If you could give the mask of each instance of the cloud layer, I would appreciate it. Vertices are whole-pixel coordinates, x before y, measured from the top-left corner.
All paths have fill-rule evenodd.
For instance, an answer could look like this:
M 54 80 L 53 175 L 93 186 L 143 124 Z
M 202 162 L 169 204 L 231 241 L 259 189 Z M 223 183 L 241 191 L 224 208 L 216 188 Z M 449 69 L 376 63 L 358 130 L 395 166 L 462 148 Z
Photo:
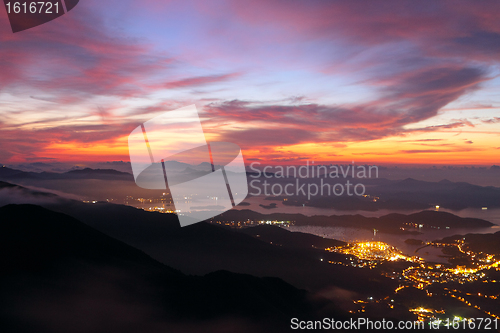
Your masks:
M 405 1 L 333 2 L 329 1 L 257 0 L 250 3 L 227 1 L 204 2 L 147 0 L 138 4 L 130 0 L 103 2 L 88 0 L 70 13 L 48 24 L 12 35 L 5 14 L 0 16 L 0 160 L 7 162 L 59 159 L 71 154 L 96 160 L 127 159 L 126 137 L 133 128 L 159 113 L 194 103 L 203 111 L 205 131 L 209 137 L 237 143 L 247 149 L 256 149 L 274 158 L 294 158 L 285 147 L 300 144 L 348 146 L 351 142 L 362 142 L 472 128 L 483 132 L 483 140 L 450 138 L 457 151 L 463 154 L 482 142 L 490 141 L 487 133 L 498 132 L 498 100 L 492 92 L 498 87 L 500 52 L 500 4 L 497 0 L 474 3 L 463 1 L 418 2 Z M 443 108 L 487 104 L 490 114 L 477 117 L 473 110 L 454 116 Z M 429 142 L 430 149 L 394 148 L 394 152 L 422 153 L 440 149 L 438 143 Z M 108 10 L 117 4 L 115 16 Z

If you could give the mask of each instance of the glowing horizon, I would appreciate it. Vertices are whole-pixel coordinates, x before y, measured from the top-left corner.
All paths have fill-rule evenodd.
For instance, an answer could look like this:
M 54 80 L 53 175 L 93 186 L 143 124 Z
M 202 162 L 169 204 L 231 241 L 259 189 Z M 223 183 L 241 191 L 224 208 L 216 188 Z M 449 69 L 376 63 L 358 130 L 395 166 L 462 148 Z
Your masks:
M 4 12 L 0 17 L 0 100 L 0 163 L 7 164 L 52 161 L 73 163 L 129 161 L 127 137 L 134 128 L 164 112 L 193 104 L 197 105 L 207 140 L 232 142 L 242 147 L 246 165 L 258 160 L 265 164 L 302 164 L 306 160 L 327 163 L 350 163 L 426 165 L 500 165 L 500 46 L 500 5 L 497 1 L 477 3 L 441 1 L 425 11 L 416 3 L 399 1 L 326 3 L 321 1 L 291 2 L 258 0 L 247 6 L 233 1 L 169 1 L 149 0 L 138 3 L 130 0 L 101 2 L 88 0 L 79 4 L 71 13 L 51 22 L 13 35 Z

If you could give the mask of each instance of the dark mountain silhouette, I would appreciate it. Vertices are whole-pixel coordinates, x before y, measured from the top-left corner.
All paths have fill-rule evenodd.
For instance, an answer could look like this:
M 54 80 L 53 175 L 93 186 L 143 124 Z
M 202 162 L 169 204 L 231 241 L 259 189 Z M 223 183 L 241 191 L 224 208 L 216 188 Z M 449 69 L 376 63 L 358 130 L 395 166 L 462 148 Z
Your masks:
M 449 227 L 450 229 L 455 228 L 487 228 L 493 226 L 493 223 L 477 218 L 463 218 L 447 212 L 433 211 L 428 210 L 407 215 L 399 214 L 389 214 L 378 218 L 384 223 L 391 223 L 395 224 L 400 223 L 412 223 L 421 225 L 425 228 L 434 227 L 444 228 Z
M 222 332 L 287 331 L 290 318 L 296 316 L 315 318 L 320 310 L 336 316 L 342 315 L 331 302 L 318 298 L 314 300 L 306 293 L 276 278 L 261 278 L 224 271 L 215 272 L 202 277 L 185 275 L 156 261 L 144 253 L 104 234 L 66 215 L 32 205 L 10 205 L 0 208 L 0 266 L 0 327 L 6 332 L 107 332 L 111 330 L 122 332 L 155 331 L 202 332 Z
M 462 235 L 455 235 L 443 238 L 440 242 L 447 243 L 454 243 L 458 240 L 465 239 L 468 247 L 467 248 L 477 253 L 482 252 L 490 254 L 500 255 L 500 231 L 493 234 L 473 234 L 473 233 Z
M 415 202 L 423 204 L 438 205 L 445 208 L 456 209 L 462 209 L 468 207 L 473 207 L 477 208 L 484 207 L 500 207 L 500 188 L 489 186 L 482 186 L 474 185 L 464 182 L 453 182 L 445 180 L 438 182 L 427 182 L 409 178 L 404 180 L 392 182 L 375 187 L 372 191 L 386 200 L 396 199 Z
M 67 193 L 91 201 L 97 200 L 104 201 L 110 198 L 120 198 L 121 204 L 126 196 L 139 197 L 159 196 L 166 190 L 148 190 L 140 188 L 135 184 L 133 176 L 126 172 L 122 172 L 111 169 L 92 169 L 88 168 L 80 170 L 74 170 L 62 173 L 46 172 L 27 172 L 6 168 L 0 168 L 0 181 L 12 182 L 24 186 L 30 186 Z
M 12 195 L 23 196 L 27 197 L 40 198 L 44 198 L 49 199 L 47 198 L 60 199 L 57 195 L 50 193 L 28 189 L 22 186 L 0 181 L 0 191 L 7 191 Z
M 241 232 L 258 238 L 263 241 L 271 243 L 280 246 L 295 248 L 311 249 L 313 247 L 322 249 L 330 247 L 341 246 L 346 244 L 345 242 L 333 239 L 325 238 L 310 234 L 298 232 L 290 232 L 284 228 L 271 225 L 260 225 L 254 227 L 239 229 L 237 230 Z
M 5 180 L 16 180 L 29 179 L 36 180 L 71 179 L 106 179 L 110 180 L 115 179 L 134 181 L 133 177 L 130 173 L 122 172 L 112 169 L 94 169 L 88 168 L 77 170 L 73 170 L 61 173 L 49 172 L 30 172 L 17 170 L 6 167 L 0 168 L 0 179 Z
M 219 270 L 226 270 L 263 277 L 272 276 L 281 278 L 297 287 L 314 291 L 336 286 L 369 295 L 389 290 L 394 287 L 395 281 L 378 278 L 376 273 L 369 271 L 358 272 L 355 268 L 329 265 L 326 259 L 338 261 L 340 255 L 319 249 L 288 248 L 274 245 L 245 234 L 203 222 L 180 228 L 176 215 L 147 212 L 126 206 L 103 203 L 87 204 L 74 201 L 66 204 L 47 205 L 50 209 L 70 215 L 104 233 L 142 250 L 161 262 L 189 274 L 205 274 Z M 302 234 L 306 239 L 310 239 L 310 235 Z M 326 262 L 321 262 L 322 257 Z
M 180 229 L 176 215 L 148 212 L 127 206 L 105 203 L 87 204 L 76 201 L 65 200 L 64 203 L 59 202 L 43 205 L 53 210 L 67 214 L 108 235 L 143 251 L 160 262 L 188 274 L 203 275 L 223 270 L 260 277 L 270 276 L 280 278 L 296 287 L 316 292 L 338 288 L 349 291 L 361 298 L 380 295 L 387 295 L 397 287 L 397 281 L 382 277 L 374 270 L 361 270 L 356 268 L 328 264 L 329 260 L 338 262 L 346 259 L 340 254 L 327 252 L 322 249 L 326 243 L 335 241 L 300 233 L 291 233 L 284 229 L 266 228 L 256 229 L 261 237 L 256 237 L 246 234 L 253 231 L 236 231 L 205 223 L 199 223 Z M 291 219 L 298 223 L 322 225 L 328 226 L 345 224 L 351 226 L 356 223 L 367 228 L 387 224 L 393 229 L 400 227 L 405 220 L 415 223 L 421 220 L 426 223 L 443 220 L 447 223 L 463 220 L 455 215 L 438 212 L 426 212 L 410 215 L 392 214 L 382 218 L 365 218 L 359 215 L 306 217 L 298 214 L 271 214 L 265 215 L 250 211 L 235 211 L 231 210 L 216 218 L 229 220 L 239 218 L 259 220 Z
M 364 194 L 370 195 L 370 197 L 362 197 L 355 195 L 348 196 L 346 190 L 342 196 L 331 195 L 326 188 L 323 195 L 315 195 L 308 198 L 306 194 L 300 195 L 277 197 L 282 200 L 286 198 L 287 200 L 282 202 L 283 205 L 298 206 L 302 205 L 321 208 L 327 208 L 347 211 L 352 210 L 375 211 L 382 209 L 401 210 L 416 210 L 427 209 L 437 205 L 446 208 L 458 210 L 469 207 L 479 208 L 484 207 L 500 207 L 500 188 L 491 186 L 482 186 L 474 185 L 464 182 L 453 182 L 445 179 L 435 182 L 417 180 L 413 178 L 408 178 L 401 180 L 391 180 L 382 178 L 360 179 L 347 178 L 343 179 L 318 178 L 300 179 L 300 184 L 315 184 L 321 189 L 321 180 L 332 185 L 339 181 L 342 185 L 348 180 L 353 184 L 363 184 L 366 190 Z M 260 176 L 260 182 L 253 185 L 252 193 L 258 193 L 257 187 L 262 193 L 269 192 L 274 184 L 280 184 L 282 188 L 289 183 L 295 183 L 295 178 L 273 178 L 273 174 L 266 177 Z M 258 174 L 249 173 L 248 175 L 252 181 Z M 268 185 L 267 190 L 263 189 L 264 179 Z M 352 186 L 350 192 L 353 192 Z
M 8 205 L 0 208 L 0 214 L 2 218 L 0 225 L 0 248 L 3 254 L 0 259 L 2 266 L 8 268 L 40 268 L 59 260 L 65 261 L 67 257 L 77 257 L 94 262 L 107 264 L 115 260 L 124 260 L 125 258 L 150 264 L 154 262 L 149 256 L 121 242 L 103 234 L 80 222 L 66 215 L 48 210 L 39 206 L 31 205 Z
M 11 188 L 9 189 L 16 188 L 20 188 L 19 186 L 9 183 L 5 182 L 1 182 L 0 180 L 0 189 L 6 189 Z
M 408 215 L 394 213 L 379 217 L 365 217 L 359 214 L 355 215 L 307 216 L 300 214 L 287 214 L 281 213 L 263 214 L 249 210 L 230 210 L 213 219 L 216 221 L 245 221 L 248 219 L 256 221 L 266 220 L 280 220 L 293 221 L 297 225 L 339 226 L 361 228 L 371 230 L 376 229 L 383 232 L 392 233 L 399 233 L 418 232 L 417 228 L 411 228 L 414 224 L 422 225 L 422 228 L 485 228 L 493 226 L 492 223 L 484 220 L 472 218 L 463 218 L 446 212 L 432 211 L 424 211 Z
M 18 170 L 3 166 L 4 167 L 0 167 L 0 177 L 1 179 L 5 179 L 10 178 L 16 175 L 27 174 L 27 172 L 22 171 Z
M 51 203 L 43 203 L 44 207 L 67 214 L 104 233 L 142 250 L 157 260 L 190 274 L 205 274 L 219 270 L 228 270 L 240 273 L 261 276 L 273 276 L 281 278 L 297 287 L 316 291 L 331 287 L 333 285 L 365 294 L 372 294 L 393 288 L 391 280 L 387 285 L 382 285 L 376 273 L 366 272 L 356 275 L 355 282 L 346 276 L 354 274 L 356 269 L 348 267 L 336 267 L 320 262 L 320 258 L 337 260 L 338 254 L 325 252 L 321 249 L 304 249 L 284 248 L 261 241 L 250 236 L 204 223 L 200 223 L 180 229 L 176 215 L 148 212 L 128 206 L 104 203 L 88 204 L 72 200 L 58 201 Z M 371 283 L 360 283 L 369 279 Z M 310 234 L 303 237 L 310 238 Z
M 453 182 L 446 180 L 435 182 L 422 181 L 411 178 L 400 180 L 390 180 L 382 178 L 364 179 L 357 179 L 346 178 L 355 183 L 363 183 L 366 187 L 366 194 L 372 195 L 369 199 L 356 196 L 338 196 L 331 195 L 307 197 L 303 196 L 288 197 L 284 205 L 309 206 L 323 208 L 332 208 L 340 210 L 359 210 L 374 211 L 382 209 L 413 210 L 427 209 L 435 205 L 451 209 L 462 209 L 468 207 L 478 208 L 483 207 L 500 207 L 500 188 L 489 186 L 480 186 L 462 182 Z M 63 173 L 43 172 L 25 172 L 2 166 L 0 170 L 0 180 L 11 181 L 24 185 L 43 187 L 102 200 L 109 198 L 118 198 L 123 199 L 124 194 L 137 197 L 154 196 L 161 192 L 148 191 L 138 188 L 131 174 L 110 169 L 89 169 L 75 170 Z M 186 177 L 194 177 L 204 174 L 199 170 L 206 169 L 207 163 L 196 166 L 167 160 L 168 167 L 179 172 L 175 177 L 179 177 L 178 181 L 182 181 Z M 277 183 L 282 184 L 289 183 L 292 179 L 284 178 L 273 178 L 275 174 L 261 175 L 261 180 L 265 180 L 271 185 Z M 321 178 L 302 179 L 301 183 L 319 183 Z M 248 172 L 249 180 L 253 180 L 257 174 Z M 100 186 L 96 186 L 95 180 L 101 180 Z M 375 202 L 373 196 L 379 197 Z M 189 171 L 183 174 L 182 170 Z
M 375 211 L 381 209 L 405 210 L 426 209 L 438 205 L 443 208 L 456 209 L 461 209 L 469 207 L 479 208 L 484 207 L 500 207 L 500 188 L 489 186 L 480 186 L 462 182 L 452 182 L 445 179 L 438 182 L 421 181 L 411 178 L 395 181 L 377 179 L 376 183 L 366 189 L 367 194 L 379 197 L 377 201 L 367 198 L 355 196 L 316 196 L 309 198 L 303 197 L 292 197 L 283 202 L 284 205 L 302 206 L 303 205 L 322 208 L 332 208 L 340 210 L 358 210 Z M 368 184 L 370 180 L 361 183 Z
M 381 209 L 396 210 L 412 210 L 427 209 L 431 207 L 431 205 L 427 203 L 416 202 L 411 200 L 402 200 L 397 198 L 385 199 L 380 199 L 374 202 L 371 198 L 367 198 L 356 196 L 314 196 L 309 199 L 303 196 L 301 197 L 291 197 L 281 203 L 287 206 L 302 206 L 302 205 L 320 208 L 327 208 L 346 211 L 376 211 Z
M 297 287 L 317 291 L 334 286 L 350 290 L 365 295 L 376 293 L 392 288 L 393 282 L 380 279 L 376 274 L 369 271 L 360 272 L 354 268 L 326 264 L 327 260 L 340 261 L 339 254 L 327 252 L 321 249 L 323 244 L 319 243 L 317 248 L 296 246 L 278 246 L 292 243 L 291 239 L 297 244 L 308 244 L 314 236 L 297 233 L 286 235 L 269 229 L 269 235 L 262 233 L 261 239 L 205 223 L 200 223 L 180 229 L 176 215 L 148 212 L 127 206 L 105 203 L 87 204 L 76 201 L 66 200 L 62 202 L 43 204 L 47 208 L 67 214 L 106 234 L 144 251 L 158 261 L 190 274 L 205 274 L 219 270 L 229 270 L 239 273 L 260 276 L 272 276 L 281 278 Z M 274 214 L 264 215 L 248 210 L 241 211 L 231 210 L 216 218 L 232 220 L 239 218 L 259 220 L 290 219 L 299 224 L 308 224 L 329 226 L 336 225 L 343 225 L 382 229 L 387 222 L 390 229 L 399 228 L 405 215 L 392 215 L 385 222 L 381 219 L 363 217 L 359 215 L 349 216 L 322 216 L 308 217 L 298 214 Z
M 130 173 L 118 171 L 113 169 L 97 169 L 85 168 L 85 169 L 69 171 L 61 175 L 71 178 L 77 178 L 98 179 L 102 179 L 100 178 L 108 179 L 108 177 L 128 179 L 133 180 L 133 178 Z

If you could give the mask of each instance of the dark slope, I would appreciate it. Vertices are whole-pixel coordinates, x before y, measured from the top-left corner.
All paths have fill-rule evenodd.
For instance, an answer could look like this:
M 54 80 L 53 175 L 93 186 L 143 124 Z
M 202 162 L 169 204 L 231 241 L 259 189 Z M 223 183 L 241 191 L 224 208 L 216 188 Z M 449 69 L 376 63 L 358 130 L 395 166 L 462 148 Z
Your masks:
M 0 169 L 0 179 L 6 180 L 27 179 L 49 180 L 64 179 L 105 179 L 103 180 L 115 179 L 128 180 L 133 182 L 133 177 L 130 173 L 117 171 L 112 169 L 95 169 L 87 168 L 79 170 L 72 170 L 64 173 L 46 172 L 28 172 L 4 167 Z
M 0 181 L 0 189 L 4 189 L 15 188 L 17 187 L 17 185 L 11 184 L 6 182 Z
M 446 212 L 432 211 L 424 211 L 408 215 L 394 213 L 382 216 L 378 218 L 374 217 L 366 217 L 359 215 L 306 216 L 299 214 L 286 214 L 282 213 L 264 214 L 259 213 L 249 210 L 230 210 L 213 219 L 217 221 L 245 221 L 248 219 L 256 221 L 265 220 L 281 220 L 294 221 L 296 225 L 341 226 L 347 227 L 362 228 L 372 230 L 375 228 L 382 232 L 393 233 L 407 233 L 408 230 L 415 231 L 419 231 L 416 229 L 409 229 L 410 224 L 422 224 L 423 228 L 483 228 L 492 227 L 492 223 L 484 220 L 472 218 L 463 218 Z M 405 227 L 405 231 L 400 229 Z
M 431 211 L 423 211 L 416 213 L 407 215 L 399 214 L 391 214 L 380 217 L 380 220 L 385 223 L 408 223 L 422 224 L 424 228 L 434 227 L 445 228 L 447 227 L 452 228 L 487 228 L 493 226 L 493 223 L 477 218 L 463 218 L 447 212 Z
M 272 243 L 279 246 L 294 248 L 311 249 L 312 247 L 323 249 L 330 247 L 346 245 L 345 242 L 333 239 L 325 238 L 310 234 L 298 232 L 291 232 L 285 228 L 271 225 L 260 225 L 254 227 L 238 229 L 239 232 L 256 237 L 265 242 Z
M 6 182 L 0 181 L 0 190 L 15 190 L 20 192 L 20 194 L 28 196 L 37 197 L 54 198 L 58 198 L 58 196 L 54 194 L 45 192 L 31 190 L 24 187 Z
M 395 197 L 390 197 L 390 199 L 380 199 L 375 202 L 372 199 L 355 196 L 314 196 L 309 199 L 304 196 L 287 198 L 287 201 L 282 201 L 282 204 L 286 206 L 302 206 L 304 205 L 313 207 L 334 209 L 344 211 L 375 211 L 383 209 L 390 210 L 419 210 L 431 208 L 431 204 L 424 202 L 419 202 L 413 201 L 411 197 L 407 200 L 402 200 Z
M 445 208 L 456 209 L 462 209 L 468 207 L 473 207 L 478 208 L 486 206 L 491 208 L 500 206 L 500 188 L 489 186 L 484 187 L 463 182 L 453 182 L 445 180 L 438 182 L 431 182 L 421 181 L 410 178 L 399 181 L 395 181 L 375 187 L 372 191 L 386 200 L 396 199 L 410 201 L 423 204 L 438 205 Z
M 448 237 L 443 238 L 440 242 L 447 243 L 455 243 L 456 240 L 465 239 L 467 244 L 467 248 L 477 253 L 482 252 L 490 254 L 500 255 L 500 231 L 493 234 L 475 234 L 455 235 Z
M 219 270 L 227 270 L 244 274 L 278 277 L 297 287 L 317 291 L 335 286 L 369 295 L 390 290 L 396 287 L 394 281 L 380 277 L 373 271 L 360 271 L 354 268 L 327 264 L 328 260 L 339 261 L 339 254 L 330 253 L 320 249 L 290 248 L 274 245 L 245 234 L 206 223 L 199 223 L 182 228 L 178 227 L 177 216 L 170 214 L 152 213 L 125 206 L 104 203 L 88 204 L 75 202 L 65 205 L 52 205 L 51 209 L 63 212 L 76 218 L 98 230 L 142 250 L 157 260 L 188 274 L 205 274 Z M 303 235 L 306 239 L 310 239 L 310 235 Z
M 103 234 L 68 216 L 31 205 L 10 205 L 0 208 L 0 254 L 2 269 L 0 275 L 0 328 L 6 332 L 149 332 L 162 331 L 187 332 L 192 331 L 219 332 L 285 331 L 292 316 L 315 317 L 314 313 L 321 308 L 335 308 L 324 301 L 309 301 L 306 293 L 291 286 L 276 278 L 261 278 L 221 271 L 203 277 L 187 276 L 157 262 L 142 252 Z M 329 314 L 338 316 L 339 312 L 334 311 Z
M 392 280 L 381 278 L 374 272 L 361 271 L 354 268 L 327 264 L 327 260 L 340 261 L 339 254 L 329 253 L 320 249 L 283 246 L 275 246 L 272 242 L 283 245 L 283 240 L 273 242 L 272 238 L 260 239 L 204 223 L 200 223 L 180 229 L 176 215 L 147 212 L 130 207 L 105 203 L 87 204 L 75 201 L 65 201 L 64 204 L 44 205 L 49 208 L 69 215 L 104 233 L 140 249 L 161 262 L 189 274 L 205 274 L 219 270 L 226 270 L 259 276 L 272 276 L 281 278 L 297 287 L 317 291 L 335 286 L 361 293 L 368 296 L 374 293 L 382 293 L 394 287 Z M 344 217 L 305 217 L 301 215 L 290 215 L 290 219 L 301 218 L 303 223 L 331 225 Z M 378 219 L 370 219 L 359 216 L 346 216 L 343 222 L 350 226 L 357 222 L 366 227 L 375 227 L 382 223 L 372 223 Z M 267 220 L 276 214 L 264 215 L 250 211 L 229 211 L 222 215 L 230 218 L 240 216 L 258 219 L 265 215 Z M 293 242 L 307 244 L 314 235 L 292 234 Z M 402 223 L 397 215 L 394 221 L 398 230 Z
M 379 178 L 373 179 L 363 179 L 362 183 L 367 187 L 368 195 L 380 197 L 375 203 L 371 198 L 362 198 L 355 196 L 314 196 L 308 199 L 304 196 L 288 197 L 284 205 L 302 205 L 343 210 L 360 210 L 375 211 L 381 209 L 425 209 L 438 205 L 444 208 L 461 209 L 468 207 L 500 207 L 500 188 L 491 186 L 480 186 L 462 182 L 453 182 L 445 180 L 437 182 L 422 181 L 409 178 L 402 180 L 391 180 Z M 111 169 L 93 169 L 89 168 L 62 173 L 42 172 L 26 172 L 5 167 L 0 167 L 0 180 L 11 181 L 25 185 L 48 188 L 100 200 L 111 198 L 122 200 L 125 195 L 140 197 L 158 195 L 159 191 L 155 192 L 142 190 L 135 185 L 133 176 L 129 173 L 116 171 Z M 291 180 L 287 178 L 261 178 L 271 184 L 278 183 L 283 185 Z M 178 172 L 190 172 L 187 165 L 180 163 L 169 161 Z M 320 178 L 310 178 L 308 182 L 317 183 Z M 199 172 L 196 167 L 191 172 Z
M 8 270 L 18 268 L 43 268 L 47 265 L 63 262 L 68 258 L 78 258 L 92 263 L 107 264 L 127 260 L 150 265 L 159 264 L 146 254 L 104 234 L 75 219 L 63 214 L 54 212 L 35 205 L 8 205 L 0 208 L 0 215 L 2 219 L 0 223 L 0 252 L 5 255 L 0 256 L 0 264 Z

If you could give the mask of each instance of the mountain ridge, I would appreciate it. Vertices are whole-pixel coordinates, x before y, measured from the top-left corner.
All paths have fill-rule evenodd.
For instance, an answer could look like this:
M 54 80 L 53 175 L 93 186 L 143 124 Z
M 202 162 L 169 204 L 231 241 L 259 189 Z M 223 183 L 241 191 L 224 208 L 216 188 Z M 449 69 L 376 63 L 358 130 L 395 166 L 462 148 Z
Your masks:
M 332 315 L 343 315 L 330 301 L 316 297 L 314 301 L 305 291 L 296 288 L 277 278 L 263 278 L 226 271 L 213 272 L 205 276 L 189 276 L 158 262 L 143 252 L 98 231 L 69 216 L 34 205 L 9 205 L 0 208 L 0 258 L 3 268 L 0 273 L 0 327 L 5 331 L 28 332 L 106 332 L 111 326 L 121 332 L 154 331 L 194 331 L 218 332 L 221 325 L 232 326 L 237 332 L 251 332 L 256 330 L 264 332 L 287 331 L 290 316 L 308 316 L 314 318 L 321 309 L 327 307 Z

